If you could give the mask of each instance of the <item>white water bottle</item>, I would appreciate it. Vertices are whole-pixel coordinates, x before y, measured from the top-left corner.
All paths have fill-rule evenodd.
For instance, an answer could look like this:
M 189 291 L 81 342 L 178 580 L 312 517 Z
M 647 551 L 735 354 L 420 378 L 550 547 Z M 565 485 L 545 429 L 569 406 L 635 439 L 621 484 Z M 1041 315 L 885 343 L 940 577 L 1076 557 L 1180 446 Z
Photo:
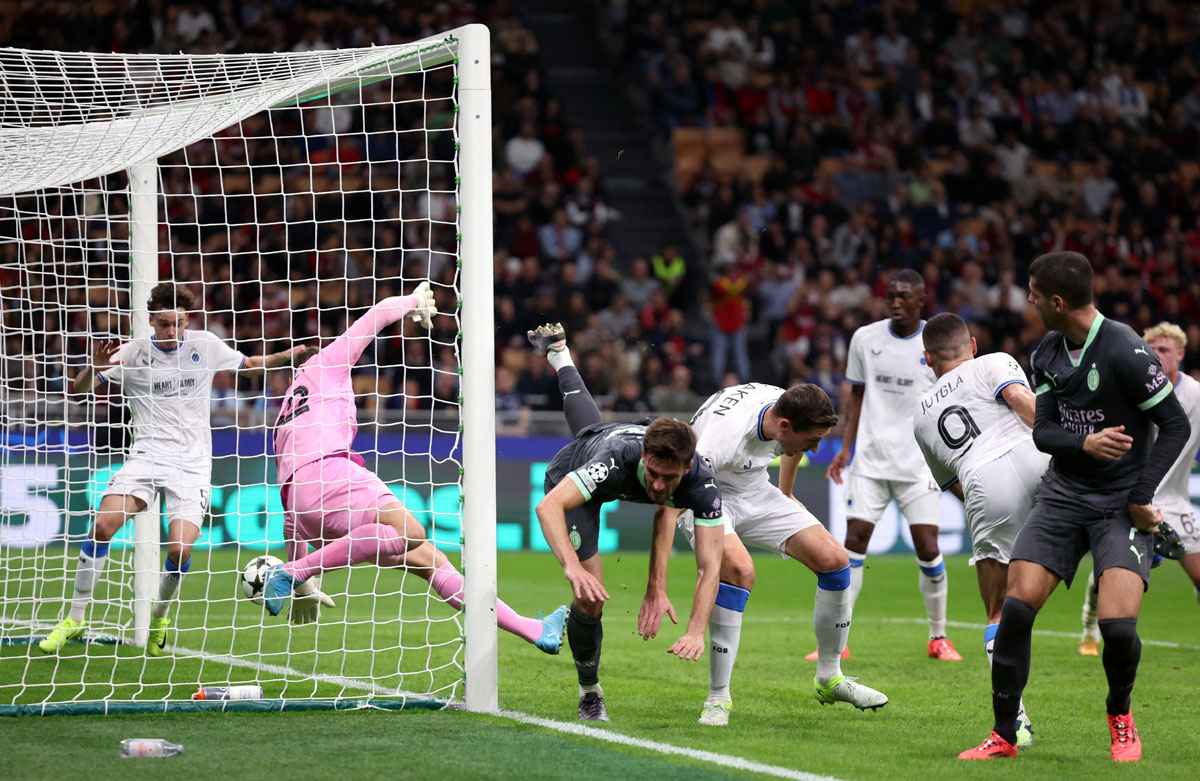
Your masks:
M 120 745 L 120 754 L 121 758 L 168 757 L 184 753 L 184 746 L 160 739 L 124 739 Z

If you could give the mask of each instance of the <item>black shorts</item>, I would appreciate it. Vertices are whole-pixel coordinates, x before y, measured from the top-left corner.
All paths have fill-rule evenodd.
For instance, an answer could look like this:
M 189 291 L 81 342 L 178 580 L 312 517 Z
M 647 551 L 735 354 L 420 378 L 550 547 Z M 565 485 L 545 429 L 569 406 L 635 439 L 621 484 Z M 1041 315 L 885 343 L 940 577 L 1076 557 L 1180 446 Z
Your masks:
M 1098 575 L 1111 568 L 1118 567 L 1139 573 L 1147 589 L 1153 557 L 1153 535 L 1135 529 L 1128 508 L 1128 492 L 1086 493 L 1062 485 L 1050 471 L 1044 477 L 1026 522 L 1015 542 L 1011 558 L 1030 561 L 1041 565 L 1057 575 L 1070 587 L 1080 561 L 1088 550 L 1092 553 L 1095 571 Z
M 581 562 L 596 555 L 598 551 L 598 536 L 600 527 L 602 502 L 590 499 L 582 505 L 566 512 L 566 524 L 569 538 Z M 584 427 L 572 441 L 558 452 L 547 467 L 543 490 L 548 493 L 571 472 L 591 460 L 591 427 Z

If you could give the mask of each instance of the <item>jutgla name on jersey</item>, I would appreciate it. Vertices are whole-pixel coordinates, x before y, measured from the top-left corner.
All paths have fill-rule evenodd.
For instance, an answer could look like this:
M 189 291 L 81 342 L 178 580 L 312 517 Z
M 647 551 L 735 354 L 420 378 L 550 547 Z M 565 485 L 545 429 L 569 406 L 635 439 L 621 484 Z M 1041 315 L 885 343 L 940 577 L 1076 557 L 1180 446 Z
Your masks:
M 963 378 L 960 374 L 953 382 L 949 382 L 940 386 L 928 397 L 921 400 L 921 408 L 923 414 L 927 412 L 939 401 L 943 399 L 960 386 L 964 382 Z
M 176 379 L 169 379 L 167 380 L 155 381 L 152 385 L 152 393 L 162 395 L 170 395 L 176 392 Z M 180 380 L 178 390 L 181 391 L 192 388 L 196 383 L 196 378 L 187 377 Z
M 894 384 L 898 387 L 910 387 L 915 383 L 912 379 L 901 377 L 895 377 L 888 375 L 877 374 L 875 377 L 875 382 L 885 385 L 890 385 Z

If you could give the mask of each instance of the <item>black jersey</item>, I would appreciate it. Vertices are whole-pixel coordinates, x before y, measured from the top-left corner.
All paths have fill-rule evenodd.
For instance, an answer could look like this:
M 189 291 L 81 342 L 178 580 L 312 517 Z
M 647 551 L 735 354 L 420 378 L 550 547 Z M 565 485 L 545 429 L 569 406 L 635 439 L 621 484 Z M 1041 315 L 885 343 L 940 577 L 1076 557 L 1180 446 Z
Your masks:
M 1046 409 L 1058 418 L 1048 421 L 1080 436 L 1079 449 L 1055 453 L 1051 465 L 1051 474 L 1070 486 L 1088 491 L 1108 493 L 1127 490 L 1133 487 L 1146 463 L 1154 439 L 1152 422 L 1147 412 L 1172 394 L 1172 388 L 1154 351 L 1127 325 L 1107 319 L 1098 313 L 1077 359 L 1072 357 L 1063 334 L 1057 331 L 1047 333 L 1031 357 L 1034 386 L 1040 402 L 1043 394 L 1052 394 L 1055 405 L 1038 405 L 1039 424 Z M 1117 461 L 1100 461 L 1082 452 L 1082 440 L 1086 435 L 1116 426 L 1125 426 L 1124 433 L 1132 437 L 1132 449 Z
M 547 469 L 547 481 L 556 484 L 564 479 L 572 479 L 589 503 L 601 504 L 613 500 L 624 500 L 655 505 L 646 492 L 642 455 L 646 426 L 626 423 L 601 423 L 583 428 L 570 444 L 557 454 Z M 692 510 L 697 526 L 718 526 L 724 523 L 720 490 L 715 475 L 704 459 L 698 455 L 666 505 L 671 507 Z

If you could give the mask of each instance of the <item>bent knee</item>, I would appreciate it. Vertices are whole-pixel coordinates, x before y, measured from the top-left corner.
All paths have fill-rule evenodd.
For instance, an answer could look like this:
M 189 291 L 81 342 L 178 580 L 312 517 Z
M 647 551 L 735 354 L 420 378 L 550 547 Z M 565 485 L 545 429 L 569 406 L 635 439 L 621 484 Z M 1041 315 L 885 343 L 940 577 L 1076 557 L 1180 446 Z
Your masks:
M 599 617 L 603 613 L 604 600 L 585 600 L 575 599 L 572 604 L 572 609 L 577 609 L 581 612 L 593 618 Z
M 177 565 L 181 565 L 190 558 L 191 545 L 178 542 L 172 542 L 167 547 L 166 557 Z
M 752 560 L 747 554 L 731 560 L 723 561 L 720 574 L 720 580 L 748 590 L 752 590 L 756 579 L 756 574 Z
M 865 553 L 874 530 L 874 524 L 859 520 L 850 520 L 847 525 L 844 548 L 860 553 Z
M 820 551 L 814 556 L 813 565 L 813 570 L 819 573 L 824 572 L 833 572 L 849 567 L 850 561 L 846 550 L 843 546 L 839 545 L 834 548 Z

